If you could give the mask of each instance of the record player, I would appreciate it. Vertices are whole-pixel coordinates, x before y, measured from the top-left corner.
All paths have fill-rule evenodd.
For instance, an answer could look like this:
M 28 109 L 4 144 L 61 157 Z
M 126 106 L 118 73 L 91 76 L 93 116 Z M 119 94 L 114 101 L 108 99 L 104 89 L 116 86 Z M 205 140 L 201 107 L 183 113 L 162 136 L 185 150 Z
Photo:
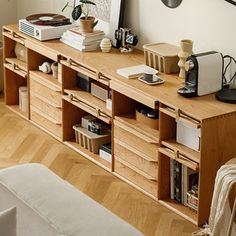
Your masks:
M 39 40 L 43 41 L 60 38 L 63 33 L 65 31 L 73 26 L 68 18 L 65 17 L 61 15 L 50 13 L 43 13 L 41 14 L 30 15 L 24 19 L 19 20 L 19 30 L 24 33 Z

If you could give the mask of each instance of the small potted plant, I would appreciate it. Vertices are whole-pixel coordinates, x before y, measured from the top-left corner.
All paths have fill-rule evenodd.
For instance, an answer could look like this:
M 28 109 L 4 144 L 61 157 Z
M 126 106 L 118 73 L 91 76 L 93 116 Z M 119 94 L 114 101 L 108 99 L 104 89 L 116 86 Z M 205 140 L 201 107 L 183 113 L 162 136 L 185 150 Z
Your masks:
M 75 6 L 75 0 L 74 3 L 72 14 L 72 19 L 75 20 L 75 21 L 79 19 L 80 20 L 80 24 L 81 32 L 84 33 L 89 33 L 93 32 L 93 28 L 95 27 L 98 22 L 98 20 L 95 21 L 95 17 L 89 15 L 89 5 L 97 5 L 93 2 L 88 0 L 79 0 L 79 4 Z M 69 2 L 68 1 L 62 10 L 63 11 L 69 6 Z

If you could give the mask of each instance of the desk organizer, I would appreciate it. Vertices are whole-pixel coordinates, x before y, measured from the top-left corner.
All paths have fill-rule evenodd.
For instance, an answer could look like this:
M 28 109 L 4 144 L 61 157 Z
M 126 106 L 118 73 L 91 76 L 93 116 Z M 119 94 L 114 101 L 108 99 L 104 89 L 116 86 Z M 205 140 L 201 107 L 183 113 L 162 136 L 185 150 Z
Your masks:
M 89 151 L 94 153 L 97 154 L 99 153 L 99 149 L 101 145 L 112 142 L 111 141 L 111 133 L 109 129 L 104 130 L 104 134 L 100 135 L 93 133 L 82 127 L 81 126 L 80 124 L 76 124 L 78 125 L 74 125 L 73 128 L 75 130 L 75 134 L 76 142 L 86 149 L 90 150 Z
M 178 56 L 178 52 L 181 50 L 180 47 L 175 46 L 167 43 L 156 43 L 154 44 L 147 44 L 143 46 L 144 50 L 145 61 L 146 65 L 147 65 L 167 74 L 171 73 L 175 73 L 179 72 L 178 62 L 179 60 Z

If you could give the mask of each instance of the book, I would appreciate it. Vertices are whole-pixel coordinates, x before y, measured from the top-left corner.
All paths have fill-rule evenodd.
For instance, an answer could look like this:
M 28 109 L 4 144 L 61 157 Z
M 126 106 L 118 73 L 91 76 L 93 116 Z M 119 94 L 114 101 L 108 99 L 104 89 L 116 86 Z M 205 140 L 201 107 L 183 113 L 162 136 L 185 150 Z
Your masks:
M 75 27 L 68 29 L 68 31 L 74 33 L 76 35 L 77 35 L 81 36 L 85 38 L 94 37 L 96 35 L 104 35 L 104 32 L 101 30 L 94 30 L 93 32 L 89 33 L 82 33 L 79 26 L 78 26 L 76 27 Z
M 102 39 L 105 35 L 106 34 L 102 31 L 99 31 L 97 30 L 91 33 L 88 33 L 82 34 L 79 32 L 74 31 L 71 29 L 70 29 L 66 31 L 68 35 L 72 36 L 80 40 L 91 41 L 91 40 Z
M 66 39 L 61 38 L 60 41 L 68 45 L 69 46 L 74 48 L 80 51 L 84 51 L 82 52 L 89 51 L 93 51 L 97 49 L 98 47 L 98 45 L 91 45 L 85 46 L 78 43 L 75 43 L 70 41 Z
M 68 30 L 64 32 L 63 35 L 64 36 L 65 36 L 80 42 L 90 42 L 98 40 L 102 40 L 103 39 L 105 35 L 103 34 L 95 35 L 92 37 L 85 37 L 81 35 L 75 34 L 72 32 Z
M 157 69 L 156 71 L 155 69 L 143 64 L 139 65 L 130 67 L 126 67 L 118 69 L 117 69 L 116 73 L 128 79 L 137 78 L 139 77 L 145 73 L 145 71 L 149 71 L 150 74 L 150 71 L 154 74 L 158 73 Z
M 89 41 L 83 41 L 82 39 L 82 41 L 68 35 L 67 32 L 66 33 L 65 31 L 61 37 L 63 40 L 67 40 L 72 42 L 73 43 L 77 44 L 81 44 L 81 46 L 86 46 L 94 44 L 96 44 L 96 45 L 100 44 L 100 43 L 102 39 Z
M 182 181 L 182 164 L 176 161 L 175 169 L 176 173 L 175 179 L 174 194 L 174 199 L 179 202 L 181 203 L 181 199 L 182 197 L 181 193 Z
M 175 174 L 175 168 L 174 170 L 175 166 L 175 163 L 176 161 L 172 159 L 170 159 L 170 197 L 173 201 L 174 197 L 174 184 L 175 186 L 174 180 L 176 172 Z

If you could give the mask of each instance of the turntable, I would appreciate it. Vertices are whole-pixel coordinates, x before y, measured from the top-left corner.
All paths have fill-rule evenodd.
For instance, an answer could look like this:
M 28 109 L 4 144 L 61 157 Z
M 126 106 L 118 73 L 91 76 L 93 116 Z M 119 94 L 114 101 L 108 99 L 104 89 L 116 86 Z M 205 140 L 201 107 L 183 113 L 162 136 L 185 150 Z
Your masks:
M 65 31 L 73 26 L 70 21 L 69 19 L 64 16 L 58 14 L 48 13 L 43 13 L 41 14 L 37 14 L 31 15 L 27 17 L 24 19 L 19 20 L 19 30 L 24 33 L 39 40 L 43 41 L 60 38 L 61 36 Z

